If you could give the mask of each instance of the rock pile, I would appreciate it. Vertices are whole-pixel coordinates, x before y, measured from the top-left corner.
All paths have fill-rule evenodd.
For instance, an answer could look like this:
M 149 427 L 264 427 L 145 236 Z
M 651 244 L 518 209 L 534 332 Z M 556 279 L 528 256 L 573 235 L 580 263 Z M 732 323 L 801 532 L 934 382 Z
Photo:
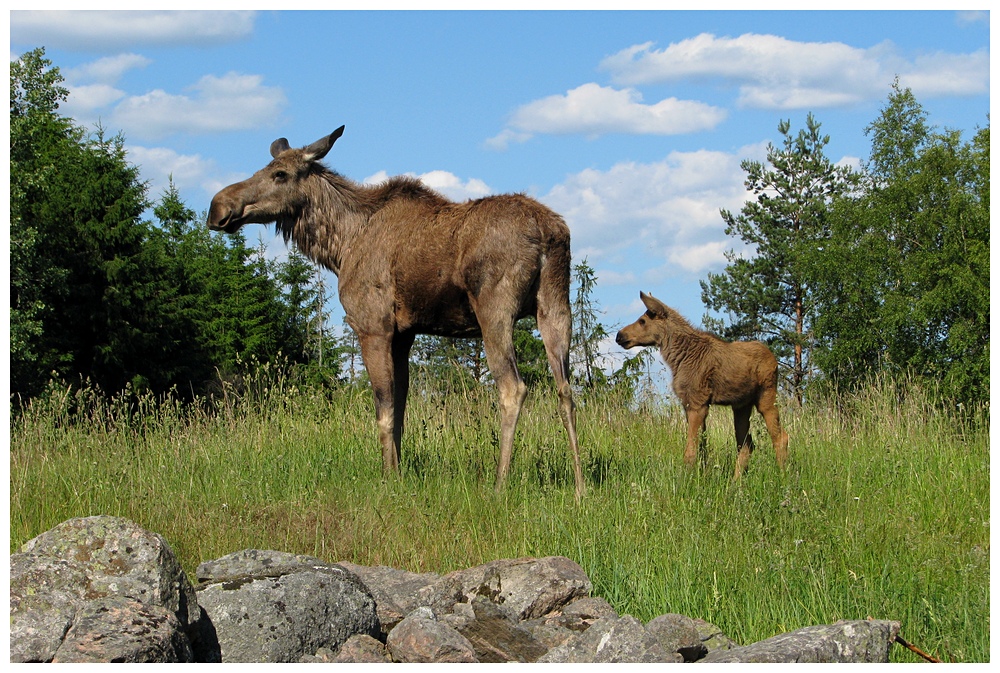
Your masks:
M 565 557 L 506 559 L 443 575 L 337 563 L 275 551 L 245 550 L 198 566 L 196 586 L 191 584 L 164 538 L 122 518 L 100 516 L 69 520 L 30 541 L 10 557 L 10 658 L 12 662 L 763 662 L 886 662 L 900 624 L 892 621 L 853 621 L 810 627 L 740 647 L 712 624 L 677 614 L 664 614 L 644 624 L 630 615 L 619 615 L 603 598 L 591 596 L 592 584 L 580 566 Z

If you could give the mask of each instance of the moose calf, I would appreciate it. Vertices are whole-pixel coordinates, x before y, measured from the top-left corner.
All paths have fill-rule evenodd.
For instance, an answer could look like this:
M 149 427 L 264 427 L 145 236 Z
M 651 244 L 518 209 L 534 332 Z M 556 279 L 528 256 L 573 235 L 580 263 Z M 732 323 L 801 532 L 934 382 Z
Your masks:
M 764 343 L 757 341 L 726 342 L 709 333 L 694 327 L 677 312 L 653 297 L 640 291 L 640 298 L 648 310 L 638 320 L 617 333 L 616 342 L 625 349 L 641 346 L 657 346 L 672 373 L 672 387 L 684 407 L 688 423 L 688 436 L 684 456 L 685 464 L 695 465 L 698 447 L 703 440 L 709 405 L 732 406 L 738 455 L 733 479 L 739 479 L 747 467 L 754 445 L 750 430 L 750 415 L 754 406 L 763 416 L 773 444 L 779 466 L 784 467 L 788 454 L 788 435 L 783 431 L 776 406 L 777 386 L 777 359 Z

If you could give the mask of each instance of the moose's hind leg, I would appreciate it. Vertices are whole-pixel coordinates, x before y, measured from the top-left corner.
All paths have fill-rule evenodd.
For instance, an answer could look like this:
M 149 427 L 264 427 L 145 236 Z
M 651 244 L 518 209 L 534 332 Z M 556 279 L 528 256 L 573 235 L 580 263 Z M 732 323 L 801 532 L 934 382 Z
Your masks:
M 733 407 L 735 435 L 738 453 L 734 475 L 734 480 L 738 480 L 746 470 L 752 453 L 755 448 L 750 430 L 750 418 L 753 407 L 748 405 L 744 407 Z
M 788 450 L 789 436 L 783 429 L 781 425 L 779 413 L 775 404 L 772 400 L 767 406 L 764 402 L 758 405 L 758 410 L 764 418 L 766 426 L 771 437 L 775 452 L 777 462 L 780 468 L 784 468 L 788 459 Z

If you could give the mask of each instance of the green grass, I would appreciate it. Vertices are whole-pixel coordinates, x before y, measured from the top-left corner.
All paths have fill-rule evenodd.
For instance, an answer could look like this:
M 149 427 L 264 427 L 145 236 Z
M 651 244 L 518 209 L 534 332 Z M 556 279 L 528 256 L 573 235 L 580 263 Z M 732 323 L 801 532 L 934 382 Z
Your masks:
M 364 564 L 443 573 L 504 557 L 564 555 L 580 563 L 594 583 L 594 593 L 643 621 L 671 611 L 705 619 L 746 644 L 803 626 L 869 617 L 900 620 L 904 638 L 946 661 L 989 661 L 989 409 L 959 417 L 938 409 L 927 392 L 878 383 L 857 395 L 781 412 L 791 439 L 791 465 L 780 473 L 759 416 L 752 427 L 759 446 L 741 483 L 730 480 L 735 461 L 729 409 L 711 410 L 706 465 L 692 472 L 683 466 L 683 415 L 673 406 L 635 410 L 612 401 L 584 400 L 577 413 L 588 493 L 576 506 L 570 460 L 553 393 L 533 390 L 521 417 L 509 486 L 498 493 L 494 488 L 498 423 L 494 392 L 487 386 L 449 397 L 414 396 L 408 410 L 401 476 L 383 478 L 370 391 L 349 387 L 326 396 L 264 371 L 252 394 L 233 396 L 214 414 L 144 397 L 138 412 L 88 393 L 57 390 L 12 417 L 10 531 L 12 552 L 30 538 L 71 517 L 105 514 L 127 517 L 167 538 L 190 576 L 199 562 L 247 548 L 275 549 Z M 894 661 L 917 661 L 916 656 L 896 646 Z

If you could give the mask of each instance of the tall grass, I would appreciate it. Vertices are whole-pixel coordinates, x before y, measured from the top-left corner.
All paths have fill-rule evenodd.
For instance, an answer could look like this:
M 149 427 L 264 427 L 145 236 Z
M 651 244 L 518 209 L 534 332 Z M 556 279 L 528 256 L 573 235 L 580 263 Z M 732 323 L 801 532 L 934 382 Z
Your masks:
M 443 573 L 504 557 L 565 555 L 580 563 L 594 583 L 594 593 L 643 621 L 673 611 L 713 622 L 738 641 L 748 643 L 803 626 L 870 617 L 900 620 L 903 637 L 947 661 L 989 661 L 989 410 L 943 411 L 930 391 L 880 380 L 857 393 L 781 409 L 791 440 L 791 467 L 779 472 L 760 417 L 753 418 L 758 449 L 742 482 L 731 482 L 734 460 L 729 409 L 712 409 L 705 466 L 692 472 L 683 466 L 684 419 L 669 403 L 633 409 L 610 399 L 582 399 L 577 414 L 589 492 L 580 506 L 574 503 L 569 453 L 552 391 L 533 389 L 522 413 L 509 485 L 498 493 L 494 488 L 498 424 L 494 390 L 477 386 L 460 395 L 413 394 L 409 405 L 401 476 L 383 478 L 370 392 L 354 386 L 324 393 L 265 367 L 239 395 L 232 388 L 215 408 L 135 395 L 106 400 L 91 391 L 54 388 L 12 416 L 10 550 L 68 518 L 98 514 L 124 516 L 166 537 L 191 575 L 199 562 L 246 548 L 275 549 L 364 564 Z M 894 660 L 913 661 L 915 656 L 896 646 Z

